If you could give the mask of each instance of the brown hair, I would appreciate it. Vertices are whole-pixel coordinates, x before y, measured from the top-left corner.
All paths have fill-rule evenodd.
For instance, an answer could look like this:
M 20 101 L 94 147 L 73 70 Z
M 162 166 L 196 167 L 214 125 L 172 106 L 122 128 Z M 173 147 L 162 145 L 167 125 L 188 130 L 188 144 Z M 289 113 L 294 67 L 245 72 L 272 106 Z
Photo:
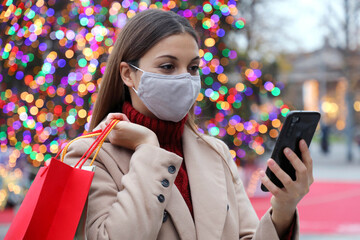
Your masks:
M 111 112 L 121 111 L 124 101 L 131 101 L 128 88 L 124 85 L 120 75 L 119 67 L 121 62 L 128 62 L 138 66 L 138 62 L 141 57 L 157 43 L 161 40 L 171 35 L 188 32 L 198 43 L 198 37 L 196 32 L 187 19 L 180 16 L 173 12 L 154 9 L 150 9 L 139 13 L 129 20 L 119 34 L 112 51 L 107 61 L 106 69 L 100 85 L 100 89 L 96 99 L 91 119 L 90 128 L 90 132 L 96 126 Z M 193 110 L 192 108 L 189 113 L 187 124 L 194 130 L 196 129 Z

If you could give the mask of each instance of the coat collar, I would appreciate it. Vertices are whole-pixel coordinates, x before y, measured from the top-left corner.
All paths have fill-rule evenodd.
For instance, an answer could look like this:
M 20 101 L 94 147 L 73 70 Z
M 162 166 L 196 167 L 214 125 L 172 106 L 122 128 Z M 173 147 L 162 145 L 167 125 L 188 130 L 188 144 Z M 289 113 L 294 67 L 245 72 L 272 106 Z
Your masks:
M 196 231 L 194 226 L 194 222 L 180 193 L 176 187 L 173 188 L 172 198 L 167 207 L 168 211 L 172 217 L 173 221 L 181 239 L 196 239 L 193 237 L 196 233 L 197 239 L 220 239 L 225 222 L 227 211 L 227 192 L 223 161 L 219 155 L 209 147 L 209 145 L 193 132 L 189 127 L 185 126 L 183 137 L 183 145 L 184 157 L 190 184 L 191 195 L 194 212 L 194 218 Z

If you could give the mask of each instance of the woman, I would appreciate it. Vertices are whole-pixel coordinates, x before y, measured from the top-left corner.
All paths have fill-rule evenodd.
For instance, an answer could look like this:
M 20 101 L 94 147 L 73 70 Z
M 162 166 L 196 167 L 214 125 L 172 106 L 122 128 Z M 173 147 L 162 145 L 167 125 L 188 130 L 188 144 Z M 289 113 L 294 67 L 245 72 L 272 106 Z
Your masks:
M 296 169 L 298 178 L 294 182 L 271 158 L 268 162 L 269 167 L 285 185 L 284 189 L 278 188 L 262 173 L 262 182 L 273 194 L 271 201 L 272 207 L 259 221 L 245 192 L 233 160 L 226 145 L 218 139 L 198 133 L 194 125 L 192 108 L 200 89 L 200 79 L 198 71 L 200 59 L 196 33 L 187 20 L 174 13 L 157 10 L 146 10 L 138 14 L 128 22 L 121 32 L 110 55 L 92 116 L 90 130 L 103 129 L 113 119 L 121 119 L 109 136 L 95 161 L 96 169 L 88 199 L 86 226 L 87 239 L 227 239 L 298 239 L 298 221 L 296 205 L 307 192 L 312 181 L 312 161 L 305 143 L 300 144 L 303 156 L 303 163 L 290 151 L 285 153 Z M 70 164 L 77 161 L 94 140 L 86 139 L 73 142 L 64 160 Z

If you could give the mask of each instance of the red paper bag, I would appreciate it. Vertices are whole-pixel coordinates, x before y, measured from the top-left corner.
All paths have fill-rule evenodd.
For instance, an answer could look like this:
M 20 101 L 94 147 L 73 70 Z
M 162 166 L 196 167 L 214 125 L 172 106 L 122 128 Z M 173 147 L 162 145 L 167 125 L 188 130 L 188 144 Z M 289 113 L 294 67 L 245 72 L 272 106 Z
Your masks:
M 84 207 L 94 174 L 93 167 L 91 171 L 82 169 L 84 163 L 97 148 L 97 151 L 93 159 L 95 159 L 105 138 L 116 124 L 119 120 L 114 120 L 106 127 L 104 131 L 98 131 L 78 138 L 93 136 L 99 136 L 86 153 L 85 153 L 74 167 L 68 165 L 57 159 L 61 150 L 55 158 L 52 158 L 50 164 L 40 168 L 5 237 L 5 240 L 18 240 L 22 239 L 35 240 L 62 240 L 73 239 Z M 66 153 L 67 148 L 72 141 L 64 148 L 63 157 Z
M 39 171 L 15 217 L 5 238 L 10 240 L 23 239 L 32 239 L 36 240 L 47 239 L 73 239 L 88 193 L 94 173 L 89 171 L 72 167 L 56 159 L 52 159 L 49 166 L 42 167 Z

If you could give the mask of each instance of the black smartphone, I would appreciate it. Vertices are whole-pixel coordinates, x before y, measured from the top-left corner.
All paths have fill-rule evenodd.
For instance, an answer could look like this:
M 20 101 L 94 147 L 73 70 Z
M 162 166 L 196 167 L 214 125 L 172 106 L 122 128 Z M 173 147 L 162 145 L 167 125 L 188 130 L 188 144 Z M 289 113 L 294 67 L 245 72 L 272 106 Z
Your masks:
M 313 137 L 321 116 L 319 112 L 313 111 L 291 111 L 286 117 L 277 140 L 271 156 L 284 171 L 295 181 L 296 177 L 295 170 L 290 162 L 286 157 L 283 152 L 283 151 L 287 146 L 294 151 L 301 160 L 301 154 L 299 146 L 299 143 L 301 139 L 305 140 L 309 147 Z M 273 183 L 280 188 L 284 187 L 280 180 L 276 177 L 274 173 L 267 167 L 266 174 Z M 261 188 L 264 191 L 269 191 L 262 183 Z

